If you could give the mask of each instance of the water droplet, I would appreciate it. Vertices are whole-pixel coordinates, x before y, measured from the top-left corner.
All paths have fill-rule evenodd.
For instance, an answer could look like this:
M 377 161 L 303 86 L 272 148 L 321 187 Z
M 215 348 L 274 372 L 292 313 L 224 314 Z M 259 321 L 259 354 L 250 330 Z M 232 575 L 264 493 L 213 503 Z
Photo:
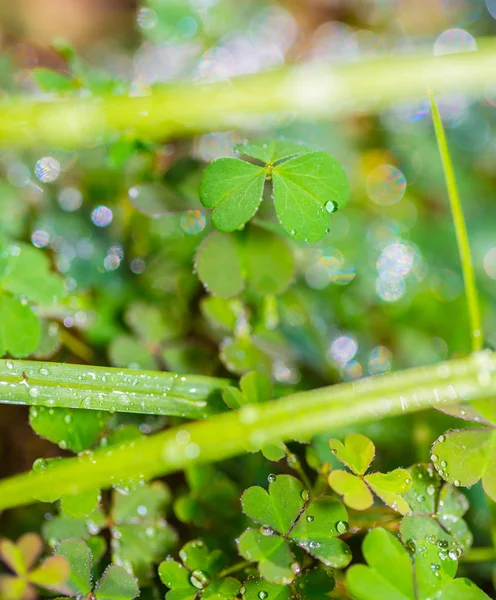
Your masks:
M 273 535 L 274 532 L 273 531 L 269 526 L 265 526 L 265 525 L 260 527 L 260 533 L 265 536 L 269 536 Z
M 459 487 L 461 485 L 459 480 L 454 480 L 453 483 L 455 487 Z
M 325 203 L 325 208 L 328 213 L 333 213 L 337 211 L 339 207 L 336 201 L 329 201 Z
M 261 590 L 258 594 L 258 598 L 261 600 L 265 600 L 267 599 L 269 595 L 267 591 Z
M 451 560 L 459 560 L 457 559 L 461 556 L 462 552 L 460 548 L 455 548 L 450 550 L 449 549 L 448 555 Z
M 430 457 L 430 460 L 435 463 L 436 462 L 439 460 L 438 456 L 434 454 L 433 453 Z
M 310 515 L 309 514 L 306 518 L 307 522 L 312 522 L 314 521 L 314 517 Z
M 349 526 L 348 522 L 344 521 L 338 521 L 336 524 L 336 530 L 337 530 L 339 534 L 343 534 L 347 532 L 349 530 Z
M 430 496 L 434 495 L 436 490 L 435 489 L 434 485 L 430 484 L 426 489 L 428 495 Z
M 444 470 L 447 466 L 447 462 L 443 460 L 440 463 L 440 465 Z
M 309 499 L 310 495 L 308 491 L 309 490 L 303 490 L 301 493 L 301 497 L 305 502 Z
M 46 376 L 50 373 L 49 372 L 46 368 L 41 368 L 40 370 L 40 374 Z
M 29 388 L 28 393 L 30 397 L 34 398 L 38 397 L 39 393 L 39 392 L 38 388 L 34 387 L 30 387 L 32 388 Z
M 13 363 L 10 361 L 6 361 L 6 363 L 5 363 L 8 369 L 11 370 L 13 367 Z
M 275 482 L 276 480 L 276 476 L 273 474 L 269 474 L 268 478 L 268 482 L 271 483 Z
M 438 543 L 438 547 L 442 549 L 447 549 L 449 546 L 449 544 L 447 540 L 440 540 Z
M 315 541 L 310 541 L 309 546 L 309 548 L 314 549 L 318 549 L 320 547 L 320 543 Z
M 193 571 L 190 577 L 190 581 L 193 586 L 198 589 L 203 589 L 206 584 L 208 583 L 208 579 L 207 578 L 203 572 L 199 570 L 194 570 L 196 571 Z
M 441 443 L 445 441 L 445 437 L 444 435 L 440 435 L 438 438 L 438 442 Z
M 291 229 L 290 234 L 292 236 L 294 236 L 296 234 L 296 230 L 295 229 Z

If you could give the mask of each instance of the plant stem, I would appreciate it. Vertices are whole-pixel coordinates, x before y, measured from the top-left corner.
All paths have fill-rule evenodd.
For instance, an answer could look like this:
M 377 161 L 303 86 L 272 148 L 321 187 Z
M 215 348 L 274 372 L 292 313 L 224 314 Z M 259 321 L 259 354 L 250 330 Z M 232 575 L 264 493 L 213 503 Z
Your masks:
M 78 493 L 88 489 L 124 484 L 163 475 L 183 469 L 196 463 L 209 463 L 244 453 L 247 448 L 259 449 L 261 445 L 279 440 L 300 439 L 341 427 L 396 415 L 412 413 L 432 407 L 485 398 L 496 393 L 496 353 L 485 351 L 441 364 L 366 378 L 361 380 L 294 394 L 264 404 L 246 405 L 239 410 L 216 415 L 207 420 L 190 423 L 111 448 L 100 449 L 74 458 L 57 460 L 33 472 L 14 476 L 0 482 L 0 509 L 26 504 L 42 498 L 47 502 L 62 495 Z M 64 386 L 64 368 L 73 369 L 68 365 L 51 365 L 52 386 L 55 392 L 59 383 Z M 173 375 L 148 373 L 141 376 L 157 388 L 157 378 L 173 379 Z M 130 371 L 128 386 L 136 378 L 140 381 L 140 372 Z M 95 393 L 95 388 L 88 385 L 92 379 L 87 376 L 81 385 Z M 107 371 L 93 369 L 100 374 Z M 188 383 L 198 378 L 187 378 Z M 25 403 L 31 397 L 26 394 Z
M 84 98 L 67 96 L 37 101 L 15 98 L 0 104 L 0 144 L 15 147 L 55 146 L 78 147 L 107 141 L 118 132 L 132 138 L 161 140 L 226 129 L 259 128 L 268 124 L 260 119 L 265 115 L 271 125 L 275 114 L 285 113 L 313 120 L 317 118 L 334 118 L 349 114 L 379 111 L 402 102 L 426 101 L 426 84 L 436 93 L 461 92 L 476 98 L 484 97 L 492 84 L 496 84 L 496 39 L 478 40 L 478 51 L 432 58 L 431 49 L 406 57 L 395 54 L 361 62 L 336 65 L 322 64 L 305 64 L 209 84 L 187 83 L 165 85 L 142 97 L 110 96 Z
M 31 361 L 0 360 L 0 403 L 23 404 L 38 406 L 74 408 L 176 416 L 194 419 L 201 419 L 226 409 L 219 393 L 231 382 L 225 379 L 193 375 L 182 375 L 163 372 L 145 371 L 55 363 L 47 363 Z
M 299 459 L 297 455 L 291 452 L 285 444 L 285 451 L 288 465 L 298 474 L 301 480 L 309 494 L 312 494 L 313 487 L 303 468 Z
M 252 564 L 250 561 L 246 560 L 237 563 L 219 572 L 217 576 L 220 579 L 225 578 L 225 577 L 243 569 L 244 569 Z
M 454 225 L 463 275 L 464 283 L 470 326 L 470 332 L 472 351 L 479 351 L 483 345 L 483 338 L 480 309 L 475 275 L 470 247 L 463 210 L 456 181 L 455 174 L 443 124 L 434 96 L 430 94 L 431 105 L 434 128 L 446 183 Z

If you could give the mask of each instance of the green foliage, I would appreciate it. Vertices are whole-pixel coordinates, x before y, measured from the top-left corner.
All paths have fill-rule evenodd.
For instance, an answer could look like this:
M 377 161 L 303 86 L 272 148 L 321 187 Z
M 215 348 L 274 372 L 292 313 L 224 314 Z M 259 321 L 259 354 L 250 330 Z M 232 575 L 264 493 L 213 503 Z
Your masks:
M 254 521 L 261 525 L 260 529 L 248 529 L 239 538 L 238 547 L 242 556 L 248 560 L 258 563 L 258 569 L 263 578 L 273 583 L 282 584 L 291 583 L 300 569 L 291 550 L 291 544 L 295 544 L 326 565 L 336 568 L 344 568 L 351 561 L 351 552 L 345 543 L 336 537 L 348 531 L 348 518 L 346 510 L 340 502 L 328 496 L 320 496 L 312 500 L 300 481 L 289 475 L 269 476 L 269 492 L 258 486 L 247 489 L 243 494 L 241 500 L 244 513 Z
M 449 543 L 444 536 L 438 537 L 425 531 L 418 531 L 412 558 L 404 546 L 390 533 L 379 527 L 367 534 L 361 549 L 368 565 L 354 565 L 348 570 L 346 578 L 349 590 L 356 600 L 426 600 L 430 598 L 441 600 L 448 598 L 461 598 L 469 600 L 482 600 L 489 597 L 467 579 L 454 579 L 457 566 L 457 554 L 453 560 L 447 550 Z
M 347 466 L 354 474 L 339 470 L 333 470 L 329 476 L 329 484 L 334 491 L 343 496 L 344 502 L 351 508 L 358 510 L 364 510 L 370 507 L 373 502 L 372 490 L 384 503 L 403 514 L 409 513 L 408 503 L 400 496 L 409 490 L 412 484 L 411 475 L 404 469 L 396 469 L 386 474 L 378 473 L 365 474 L 375 455 L 375 446 L 368 438 L 359 434 L 350 434 L 344 439 L 344 444 L 336 439 L 329 440 L 329 446 L 336 457 Z
M 485 492 L 492 500 L 496 501 L 496 471 L 493 467 L 496 463 L 496 402 L 492 399 L 480 401 L 472 406 L 458 408 L 455 413 L 456 416 L 465 420 L 483 423 L 485 427 L 474 429 L 449 431 L 437 438 L 432 447 L 431 459 L 440 476 L 447 481 L 457 486 L 470 486 L 481 480 Z
M 0 356 L 8 353 L 15 357 L 23 357 L 33 353 L 37 348 L 41 339 L 41 323 L 38 316 L 33 310 L 32 304 L 48 306 L 58 301 L 64 294 L 64 288 L 62 278 L 50 272 L 49 262 L 43 252 L 21 243 L 9 244 L 4 240 L 0 238 L 0 293 L 0 324 Z
M 213 209 L 212 222 L 219 231 L 229 232 L 240 228 L 254 216 L 261 202 L 266 178 L 273 182 L 273 198 L 278 218 L 285 231 L 296 239 L 312 242 L 322 239 L 329 231 L 329 214 L 346 205 L 349 194 L 349 187 L 345 173 L 337 161 L 326 153 L 313 151 L 309 147 L 292 142 L 275 140 L 238 146 L 237 151 L 266 163 L 262 167 L 234 158 L 220 158 L 207 167 L 203 176 L 200 191 L 201 201 L 205 207 Z
M 247 405 L 268 402 L 272 397 L 272 387 L 270 379 L 261 373 L 253 372 L 249 372 L 241 377 L 240 382 L 240 389 L 229 386 L 223 392 L 223 400 L 230 408 L 236 410 Z M 260 449 L 265 458 L 272 461 L 278 461 L 285 455 L 286 447 L 281 440 L 279 443 L 263 444 Z
M 194 540 L 183 546 L 179 553 L 182 564 L 172 560 L 166 560 L 159 565 L 158 571 L 161 580 L 170 590 L 165 596 L 170 600 L 192 600 L 199 599 L 224 600 L 234 600 L 241 588 L 241 584 L 234 577 L 222 577 L 220 572 L 224 564 L 224 558 L 221 552 L 217 550 L 210 552 L 202 540 Z
M 37 534 L 28 533 L 20 537 L 15 543 L 7 539 L 0 539 L 0 558 L 13 574 L 0 574 L 0 597 L 4 600 L 22 600 L 29 597 L 36 597 L 35 586 L 55 592 L 65 593 L 70 571 L 70 564 L 63 557 L 57 556 L 49 557 L 35 567 L 43 549 L 42 539 Z
M 68 582 L 70 592 L 66 593 L 68 597 L 87 597 L 90 593 L 97 600 L 132 600 L 139 595 L 138 585 L 135 578 L 121 566 L 111 565 L 106 569 L 97 583 L 92 587 L 92 553 L 84 541 L 77 539 L 67 539 L 59 544 L 55 550 L 55 554 L 66 559 L 70 566 L 71 575 Z
M 208 292 L 226 298 L 238 295 L 245 288 L 245 282 L 249 290 L 261 296 L 280 294 L 288 288 L 294 276 L 294 263 L 292 254 L 286 243 L 278 236 L 261 228 L 251 227 L 244 234 L 228 234 L 213 233 L 201 243 L 195 258 L 195 267 L 199 277 Z

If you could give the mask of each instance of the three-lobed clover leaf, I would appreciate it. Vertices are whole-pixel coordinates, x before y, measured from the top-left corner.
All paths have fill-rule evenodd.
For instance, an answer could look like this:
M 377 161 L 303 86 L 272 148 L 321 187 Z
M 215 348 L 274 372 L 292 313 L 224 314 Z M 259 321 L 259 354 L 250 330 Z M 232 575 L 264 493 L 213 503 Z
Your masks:
M 195 257 L 195 271 L 209 293 L 228 298 L 238 295 L 245 287 L 261 296 L 280 294 L 286 290 L 293 280 L 295 268 L 293 256 L 289 247 L 282 238 L 262 228 L 250 226 L 246 232 L 227 234 L 216 232 L 209 235 L 199 247 Z
M 165 560 L 158 566 L 158 572 L 161 580 L 170 590 L 166 595 L 167 600 L 195 600 L 199 599 L 222 600 L 234 600 L 240 591 L 241 585 L 239 581 L 232 577 L 221 577 L 220 572 L 224 565 L 224 556 L 221 551 L 217 550 L 210 552 L 202 540 L 195 540 L 187 543 L 178 553 L 182 563 L 172 560 Z
M 66 593 L 67 589 L 66 583 L 69 577 L 70 565 L 64 558 L 55 556 L 49 557 L 40 564 L 34 567 L 43 550 L 43 544 L 39 535 L 32 533 L 27 533 L 20 537 L 15 543 L 7 539 L 0 539 L 0 559 L 14 574 L 0 574 L 0 599 L 5 600 L 20 600 L 36 598 L 35 586 L 56 592 Z
M 242 596 L 244 600 L 320 600 L 328 597 L 328 594 L 334 589 L 335 581 L 332 575 L 320 568 L 309 569 L 299 573 L 297 578 L 291 587 L 287 585 L 282 585 L 271 583 L 261 578 L 250 578 L 243 585 Z
M 135 577 L 119 565 L 111 565 L 106 568 L 98 582 L 93 587 L 92 578 L 92 553 L 84 541 L 79 539 L 67 539 L 58 544 L 55 550 L 55 555 L 66 559 L 70 566 L 70 577 L 68 581 L 68 589 L 65 593 L 67 597 L 83 598 L 93 598 L 97 600 L 132 600 L 139 595 L 138 583 Z
M 128 569 L 131 569 L 141 583 L 147 583 L 153 574 L 152 565 L 158 561 L 176 545 L 177 534 L 164 517 L 166 508 L 171 500 L 170 490 L 163 482 L 154 482 L 150 484 L 142 484 L 130 489 L 119 488 L 113 490 L 111 507 L 107 517 L 99 507 L 85 518 L 72 518 L 63 514 L 50 520 L 44 527 L 44 536 L 52 543 L 63 540 L 73 534 L 85 538 L 98 533 L 108 527 L 111 535 L 111 553 L 113 562 Z M 62 509 L 68 497 L 64 497 L 61 503 Z
M 340 470 L 333 470 L 330 474 L 328 480 L 331 487 L 336 493 L 343 495 L 343 499 L 346 505 L 356 510 L 364 510 L 373 505 L 373 491 L 384 503 L 403 514 L 407 514 L 409 510 L 408 503 L 400 496 L 410 489 L 412 482 L 409 472 L 404 469 L 396 469 L 386 474 L 380 473 L 365 474 L 369 467 L 375 455 L 375 446 L 369 439 L 360 434 L 350 434 L 344 439 L 344 444 L 336 439 L 329 440 L 330 447 L 335 456 L 353 472 L 351 473 Z
M 200 198 L 205 207 L 213 209 L 212 222 L 219 231 L 230 232 L 241 227 L 253 217 L 261 203 L 266 179 L 272 179 L 274 204 L 278 218 L 285 230 L 297 239 L 312 242 L 320 240 L 329 232 L 329 215 L 348 203 L 349 185 L 345 174 L 338 161 L 325 152 L 315 151 L 307 146 L 284 140 L 276 140 L 242 145 L 235 148 L 241 153 L 265 163 L 260 166 L 235 158 L 221 158 L 210 164 L 204 172 L 200 189 Z
M 7 353 L 19 358 L 32 354 L 37 348 L 41 338 L 41 323 L 37 315 L 33 310 L 30 303 L 46 306 L 53 304 L 64 294 L 63 278 L 50 272 L 50 266 L 47 256 L 41 251 L 23 243 L 9 244 L 0 239 L 0 338 L 0 339 L 0 356 Z
M 468 405 L 461 405 L 443 411 L 468 421 L 486 425 L 478 429 L 451 430 L 440 436 L 434 443 L 432 447 L 431 460 L 439 474 L 443 479 L 457 486 L 469 487 L 481 480 L 485 492 L 492 500 L 496 501 L 496 470 L 494 466 L 496 462 L 496 400 L 490 399 L 476 401 Z
M 238 548 L 241 555 L 248 560 L 258 563 L 258 568 L 262 577 L 271 583 L 282 584 L 291 583 L 300 569 L 291 549 L 291 544 L 298 546 L 326 565 L 336 568 L 342 568 L 348 565 L 351 559 L 351 552 L 346 544 L 336 537 L 348 531 L 347 513 L 342 503 L 334 498 L 322 495 L 310 501 L 309 495 L 299 480 L 289 475 L 281 475 L 269 477 L 269 491 L 257 486 L 249 488 L 243 493 L 241 500 L 244 513 L 254 521 L 261 525 L 261 529 L 247 529 L 238 540 Z
M 368 533 L 362 545 L 362 553 L 368 565 L 354 565 L 346 572 L 346 580 L 349 593 L 357 600 L 453 600 L 457 599 L 470 600 L 488 600 L 488 596 L 467 579 L 454 579 L 458 561 L 449 556 L 449 541 L 444 535 L 436 536 L 429 525 L 425 528 L 421 522 L 414 544 L 410 542 L 408 546 L 414 551 L 412 555 L 394 535 L 381 528 L 377 528 Z M 404 520 L 419 519 L 416 517 L 408 517 Z
M 403 495 L 410 507 L 409 514 L 433 519 L 447 532 L 451 535 L 458 544 L 466 551 L 471 545 L 473 536 L 462 516 L 468 511 L 469 505 L 467 498 L 454 486 L 443 482 L 431 465 L 417 464 L 408 469 L 412 478 L 412 487 Z
M 230 386 L 224 389 L 222 396 L 224 401 L 231 409 L 236 410 L 247 405 L 268 402 L 272 397 L 272 385 L 270 379 L 261 373 L 253 371 L 242 376 L 240 380 L 240 389 Z M 262 445 L 260 449 L 265 458 L 272 461 L 279 461 L 285 454 L 286 447 L 282 441 Z

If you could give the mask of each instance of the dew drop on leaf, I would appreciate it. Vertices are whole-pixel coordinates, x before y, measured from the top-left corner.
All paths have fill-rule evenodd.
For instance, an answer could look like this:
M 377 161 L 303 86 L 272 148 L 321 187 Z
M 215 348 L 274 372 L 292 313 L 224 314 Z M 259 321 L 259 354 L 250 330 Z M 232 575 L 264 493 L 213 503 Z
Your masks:
M 336 524 L 336 530 L 337 530 L 339 534 L 343 534 L 347 532 L 349 529 L 349 524 L 345 521 L 338 521 Z
M 268 598 L 268 592 L 262 590 L 258 593 L 258 597 L 260 600 L 264 600 Z
M 333 213 L 337 211 L 339 207 L 336 201 L 329 201 L 325 203 L 325 208 L 328 213 Z

